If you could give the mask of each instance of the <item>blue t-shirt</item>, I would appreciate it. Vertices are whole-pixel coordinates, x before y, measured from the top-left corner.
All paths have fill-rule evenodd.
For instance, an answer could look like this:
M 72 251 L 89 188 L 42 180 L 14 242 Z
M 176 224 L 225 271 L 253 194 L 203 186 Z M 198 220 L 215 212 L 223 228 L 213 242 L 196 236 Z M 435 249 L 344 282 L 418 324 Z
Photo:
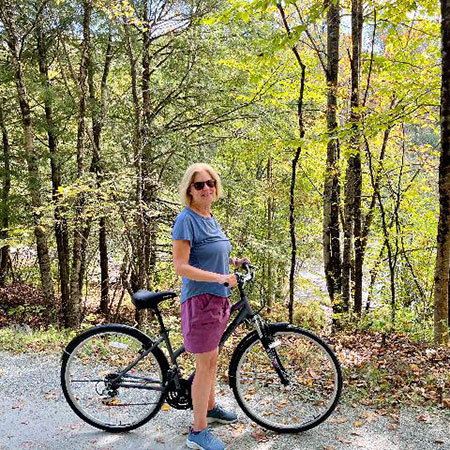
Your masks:
M 197 268 L 212 272 L 223 274 L 229 274 L 229 258 L 231 250 L 231 244 L 214 217 L 205 218 L 195 212 L 186 206 L 177 217 L 174 223 L 172 231 L 172 240 L 188 240 L 190 243 L 190 249 L 189 264 Z M 228 298 L 231 294 L 231 290 L 220 283 L 195 281 L 182 277 L 183 285 L 181 291 L 181 304 L 193 296 L 207 293 Z

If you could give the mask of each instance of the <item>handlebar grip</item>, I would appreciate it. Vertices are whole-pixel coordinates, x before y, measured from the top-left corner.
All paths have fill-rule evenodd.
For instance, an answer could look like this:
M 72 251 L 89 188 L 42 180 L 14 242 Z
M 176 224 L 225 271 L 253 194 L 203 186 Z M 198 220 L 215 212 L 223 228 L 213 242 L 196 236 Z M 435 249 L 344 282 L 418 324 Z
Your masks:
M 224 282 L 223 284 L 225 287 L 229 287 L 229 283 L 228 282 Z

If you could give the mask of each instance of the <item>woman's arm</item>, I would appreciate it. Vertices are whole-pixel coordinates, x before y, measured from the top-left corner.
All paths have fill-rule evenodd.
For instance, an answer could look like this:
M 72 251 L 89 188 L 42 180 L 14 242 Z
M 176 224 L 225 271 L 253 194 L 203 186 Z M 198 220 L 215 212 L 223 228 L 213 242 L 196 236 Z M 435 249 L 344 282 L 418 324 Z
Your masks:
M 230 287 L 234 287 L 236 284 L 236 277 L 232 274 L 219 274 L 194 267 L 189 264 L 190 248 L 190 242 L 187 240 L 173 240 L 173 260 L 175 271 L 178 275 L 195 281 L 216 282 L 223 284 L 223 283 L 228 282 Z

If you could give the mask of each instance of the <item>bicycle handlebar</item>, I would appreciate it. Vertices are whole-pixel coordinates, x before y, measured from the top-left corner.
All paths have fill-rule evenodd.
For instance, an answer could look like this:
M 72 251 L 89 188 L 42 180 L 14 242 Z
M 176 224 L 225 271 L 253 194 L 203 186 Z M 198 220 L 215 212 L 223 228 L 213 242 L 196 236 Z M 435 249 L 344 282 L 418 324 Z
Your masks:
M 245 274 L 241 274 L 236 272 L 234 275 L 236 276 L 238 285 L 243 285 L 254 278 L 254 271 L 256 267 L 247 262 L 242 263 L 242 267 L 246 272 Z M 224 285 L 225 287 L 229 287 L 229 283 L 225 281 Z

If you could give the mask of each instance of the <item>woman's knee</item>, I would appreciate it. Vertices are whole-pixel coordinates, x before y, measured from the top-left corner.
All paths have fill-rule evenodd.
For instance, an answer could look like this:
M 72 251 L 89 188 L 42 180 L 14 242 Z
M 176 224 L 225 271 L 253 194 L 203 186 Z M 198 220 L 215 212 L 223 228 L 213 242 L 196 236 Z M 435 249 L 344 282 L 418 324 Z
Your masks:
M 196 354 L 196 366 L 197 370 L 209 370 L 214 369 L 217 363 L 218 355 L 218 349 L 214 349 L 213 351 L 202 353 Z

